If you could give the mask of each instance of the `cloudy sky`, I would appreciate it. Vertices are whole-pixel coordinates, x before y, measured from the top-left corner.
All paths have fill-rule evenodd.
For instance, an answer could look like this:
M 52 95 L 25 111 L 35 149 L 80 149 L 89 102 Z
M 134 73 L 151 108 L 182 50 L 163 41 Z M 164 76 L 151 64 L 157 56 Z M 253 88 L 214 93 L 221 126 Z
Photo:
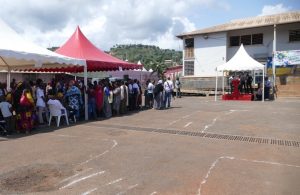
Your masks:
M 109 50 L 114 44 L 136 44 L 138 43 L 156 45 L 162 48 L 169 48 L 181 50 L 181 41 L 174 36 L 181 33 L 203 28 L 227 22 L 233 19 L 264 15 L 296 10 L 300 10 L 300 5 L 299 0 L 286 0 L 282 1 L 272 0 L 254 0 L 250 1 L 232 0 L 0 0 L 1 7 L 0 18 L 6 22 L 15 30 L 25 38 L 36 43 L 44 47 L 60 46 L 71 36 L 78 24 L 84 34 L 98 47 L 104 50 Z

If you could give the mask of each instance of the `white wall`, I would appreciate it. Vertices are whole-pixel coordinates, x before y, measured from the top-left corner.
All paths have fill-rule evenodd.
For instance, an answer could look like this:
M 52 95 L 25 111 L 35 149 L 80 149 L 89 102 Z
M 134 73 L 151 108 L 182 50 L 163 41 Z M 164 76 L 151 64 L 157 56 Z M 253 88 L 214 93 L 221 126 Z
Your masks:
M 273 46 L 274 30 L 273 26 L 268 26 L 270 27 L 262 27 L 251 29 L 247 29 L 232 31 L 228 32 L 228 39 L 227 46 L 228 44 L 227 55 L 227 59 L 229 60 L 233 57 L 237 50 L 238 50 L 239 46 L 232 46 L 234 47 L 229 46 L 229 38 L 230 36 L 241 35 L 247 35 L 252 34 L 263 33 L 263 44 L 259 45 L 245 45 L 245 48 L 251 57 L 258 58 L 263 58 L 272 57 L 273 50 Z M 277 41 L 276 39 L 277 47 L 276 51 L 287 50 L 299 50 L 300 48 L 300 42 L 289 42 L 289 30 L 298 29 L 300 29 L 300 23 L 293 23 L 295 24 L 291 24 L 277 25 Z
M 215 69 L 217 66 L 222 64 L 226 62 L 226 50 L 227 36 L 225 32 L 221 33 L 219 33 L 209 34 L 208 37 L 203 37 L 205 36 L 201 35 L 194 37 L 194 49 L 195 47 L 194 53 L 195 57 L 194 76 L 201 77 L 208 77 L 215 76 Z

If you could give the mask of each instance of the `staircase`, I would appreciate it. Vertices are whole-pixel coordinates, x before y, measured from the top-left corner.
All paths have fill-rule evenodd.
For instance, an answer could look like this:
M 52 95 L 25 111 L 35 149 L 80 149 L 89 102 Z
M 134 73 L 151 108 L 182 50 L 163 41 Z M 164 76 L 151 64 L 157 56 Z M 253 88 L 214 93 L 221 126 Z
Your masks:
M 277 90 L 277 96 L 280 97 L 278 98 L 283 97 L 300 98 L 300 75 L 296 74 L 292 76 L 284 76 L 278 77 L 276 78 Z

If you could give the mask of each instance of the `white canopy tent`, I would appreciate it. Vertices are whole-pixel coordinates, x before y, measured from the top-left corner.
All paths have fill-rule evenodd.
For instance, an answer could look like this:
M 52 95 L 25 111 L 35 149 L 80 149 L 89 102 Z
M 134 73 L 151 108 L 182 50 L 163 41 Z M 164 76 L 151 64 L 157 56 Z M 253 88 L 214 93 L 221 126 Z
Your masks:
M 246 51 L 242 43 L 240 47 L 234 56 L 226 63 L 216 67 L 216 80 L 215 97 L 215 101 L 217 100 L 218 72 L 222 72 L 223 79 L 223 83 L 222 86 L 224 92 L 224 72 L 229 71 L 241 71 L 258 70 L 262 70 L 263 72 L 263 86 L 262 101 L 264 101 L 264 83 L 265 69 L 264 65 L 253 59 Z
M 31 70 L 44 68 L 60 68 L 70 66 L 84 66 L 84 71 L 87 75 L 86 61 L 84 60 L 67 57 L 53 52 L 45 48 L 35 45 L 35 44 L 25 40 L 20 36 L 12 29 L 1 19 L 0 20 L 0 70 L 4 70 L 7 71 L 7 85 L 9 88 L 10 80 L 10 72 L 13 70 L 22 70 L 29 69 Z M 85 86 L 87 86 L 87 77 L 85 76 L 84 82 Z M 87 119 L 87 104 L 85 107 L 86 121 Z M 85 98 L 87 103 L 87 95 Z

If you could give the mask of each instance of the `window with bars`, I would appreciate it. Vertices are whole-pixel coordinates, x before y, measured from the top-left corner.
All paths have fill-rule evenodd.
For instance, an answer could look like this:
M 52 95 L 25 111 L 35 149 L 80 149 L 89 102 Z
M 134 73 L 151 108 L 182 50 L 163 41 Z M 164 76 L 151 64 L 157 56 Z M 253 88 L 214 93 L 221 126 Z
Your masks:
M 188 58 L 194 58 L 194 38 L 188 38 L 190 39 L 186 39 L 184 40 L 185 46 L 185 56 L 183 57 Z
M 251 35 L 245 35 L 241 36 L 241 44 L 246 45 L 251 45 Z
M 292 42 L 296 41 L 300 41 L 300 29 L 296 30 L 290 30 L 289 33 L 289 41 Z
M 237 36 L 231 36 L 230 39 L 230 46 L 240 46 L 241 44 L 246 45 L 250 45 L 263 44 L 263 35 L 262 33 L 258 33 L 258 34 L 247 35 Z
M 261 33 L 259 34 L 253 34 L 252 37 L 252 45 L 259 44 L 263 44 L 263 34 Z
M 185 61 L 184 66 L 184 74 L 185 76 L 194 75 L 194 61 Z

